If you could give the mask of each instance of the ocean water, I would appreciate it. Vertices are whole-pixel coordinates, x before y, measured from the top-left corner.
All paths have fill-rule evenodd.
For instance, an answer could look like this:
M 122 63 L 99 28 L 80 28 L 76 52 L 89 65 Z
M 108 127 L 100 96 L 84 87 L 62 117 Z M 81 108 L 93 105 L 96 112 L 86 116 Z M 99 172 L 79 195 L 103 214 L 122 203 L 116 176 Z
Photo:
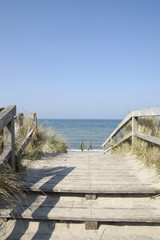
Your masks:
M 90 145 L 90 141 L 92 141 L 92 149 L 95 150 L 102 150 L 101 146 L 102 144 L 109 136 L 118 125 L 119 124 L 121 120 L 76 120 L 78 119 L 71 120 L 65 119 L 67 120 L 61 119 L 40 119 L 39 118 L 38 123 L 43 125 L 44 128 L 49 128 L 53 129 L 55 133 L 59 135 L 66 141 L 68 146 L 68 150 L 79 150 L 80 148 L 80 142 L 83 141 L 84 145 L 84 149 L 87 149 L 87 145 Z

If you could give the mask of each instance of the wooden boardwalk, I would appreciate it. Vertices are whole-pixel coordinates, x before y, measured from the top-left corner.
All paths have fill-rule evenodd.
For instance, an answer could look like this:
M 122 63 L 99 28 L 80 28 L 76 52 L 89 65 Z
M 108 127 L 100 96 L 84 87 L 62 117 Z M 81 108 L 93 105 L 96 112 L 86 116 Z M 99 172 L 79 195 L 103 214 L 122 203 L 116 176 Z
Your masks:
M 159 178 L 156 173 L 149 170 L 138 160 L 131 156 L 127 155 L 117 155 L 107 154 L 105 155 L 101 152 L 68 152 L 67 154 L 51 155 L 43 159 L 32 162 L 25 174 L 26 183 L 23 188 L 28 191 L 26 197 L 21 199 L 21 202 L 16 207 L 0 206 L 0 218 L 11 219 L 7 222 L 2 224 L 0 231 L 5 234 L 0 239 L 33 239 L 47 239 L 64 239 L 100 239 L 104 233 L 105 228 L 98 228 L 98 224 L 116 224 L 113 229 L 107 225 L 112 231 L 106 236 L 108 240 L 115 239 L 147 239 L 158 240 L 160 235 L 160 198 L 156 194 L 160 193 Z M 92 231 L 98 231 L 90 238 L 88 234 L 80 231 L 81 227 L 77 227 L 77 237 L 73 231 L 74 238 L 65 237 L 65 235 L 59 235 L 61 231 L 53 233 L 55 229 L 51 227 L 47 229 L 51 221 L 56 221 L 78 223 L 85 223 L 86 229 L 98 229 Z M 128 225 L 128 232 L 122 231 L 124 225 L 118 225 L 123 224 Z M 119 230 L 119 235 L 113 235 Z M 68 233 L 66 228 L 63 234 Z M 147 233 L 146 238 L 143 235 Z M 82 233 L 84 238 L 80 237 Z M 37 229 L 36 224 L 39 224 Z M 20 230 L 20 225 L 23 225 Z
M 154 193 L 160 193 L 160 188 L 155 185 L 152 181 L 151 176 L 146 174 L 144 167 L 140 164 L 139 160 L 134 159 L 130 156 L 120 155 L 113 155 L 111 154 L 105 155 L 101 152 L 70 152 L 66 154 L 61 154 L 54 157 L 47 158 L 40 160 L 34 161 L 30 167 L 27 171 L 25 179 L 26 179 L 26 183 L 25 188 L 34 191 L 54 192 L 73 193 L 79 193 L 112 194 L 126 194 L 133 193 L 138 194 L 147 193 L 145 194 Z

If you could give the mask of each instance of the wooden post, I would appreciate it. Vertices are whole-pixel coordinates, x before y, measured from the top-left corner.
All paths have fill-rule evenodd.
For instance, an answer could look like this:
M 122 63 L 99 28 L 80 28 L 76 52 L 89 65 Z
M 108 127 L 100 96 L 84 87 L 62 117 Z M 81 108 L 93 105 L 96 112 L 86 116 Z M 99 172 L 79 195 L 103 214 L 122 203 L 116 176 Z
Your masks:
M 84 144 L 82 140 L 80 143 L 80 148 L 83 152 L 84 146 Z
M 82 151 L 82 140 L 80 143 L 80 148 Z
M 10 149 L 11 151 L 11 157 L 9 163 L 13 171 L 14 169 L 15 171 L 15 141 L 14 126 L 14 117 L 9 124 L 5 127 L 3 132 L 4 136 L 4 149 Z
M 15 127 L 15 134 L 17 137 L 23 125 L 24 114 L 22 113 L 20 113 L 16 115 L 14 119 Z
M 33 127 L 37 127 L 37 117 L 35 112 L 31 112 L 33 113 L 30 113 L 30 117 L 32 120 L 32 125 Z
M 132 117 L 132 148 L 133 150 L 134 142 L 135 134 L 138 130 L 138 117 Z
M 84 148 L 84 143 L 82 141 L 82 152 Z
M 92 148 L 92 139 L 90 142 L 90 151 Z

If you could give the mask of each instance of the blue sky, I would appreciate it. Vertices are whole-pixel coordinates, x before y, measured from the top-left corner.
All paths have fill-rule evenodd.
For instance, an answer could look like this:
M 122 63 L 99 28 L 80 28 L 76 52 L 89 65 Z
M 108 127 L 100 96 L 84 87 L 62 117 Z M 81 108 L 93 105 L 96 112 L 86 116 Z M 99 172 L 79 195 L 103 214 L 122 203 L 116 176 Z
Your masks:
M 6 0 L 0 2 L 0 106 L 4 106 L 16 104 L 18 112 L 37 112 L 39 118 L 124 118 L 131 110 L 138 110 L 143 108 L 160 107 L 160 0 L 44 0 L 29 0 L 25 1 L 19 0 Z

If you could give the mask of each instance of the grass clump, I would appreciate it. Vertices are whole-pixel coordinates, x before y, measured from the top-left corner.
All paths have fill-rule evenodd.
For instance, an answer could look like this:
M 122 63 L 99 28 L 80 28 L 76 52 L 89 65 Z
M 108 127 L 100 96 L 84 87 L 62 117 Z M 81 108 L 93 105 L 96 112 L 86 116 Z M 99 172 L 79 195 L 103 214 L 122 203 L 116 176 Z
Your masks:
M 138 158 L 148 166 L 155 166 L 159 171 L 160 169 L 160 150 L 158 145 L 145 141 L 142 140 L 138 138 L 135 138 L 135 143 L 133 149 L 133 153 L 137 155 Z
M 112 153 L 121 153 L 121 154 L 130 152 L 134 154 L 148 166 L 153 166 L 153 165 L 158 169 L 160 170 L 160 149 L 158 145 L 145 141 L 136 137 L 135 137 L 133 149 L 131 147 L 131 140 L 127 140 L 116 147 L 112 148 Z M 158 118 L 154 117 L 148 117 L 146 118 L 139 118 L 138 121 L 138 132 L 148 135 L 157 136 L 155 137 L 160 137 L 160 121 Z M 120 138 L 121 138 L 128 134 L 132 130 L 131 126 L 131 122 L 129 122 L 127 127 L 123 130 L 120 136 Z
M 20 129 L 16 135 L 15 140 L 15 151 L 17 157 L 19 155 L 18 154 L 22 144 L 30 130 L 34 128 L 34 130 L 29 142 L 24 150 L 24 151 L 22 156 L 26 159 L 34 160 L 44 155 L 45 152 L 44 147 L 47 147 L 48 152 L 59 153 L 60 153 L 66 152 L 67 146 L 67 144 L 59 137 L 52 132 L 43 128 L 41 127 L 43 126 L 36 126 L 32 119 L 28 116 L 23 120 L 23 124 L 20 128 Z M 21 177 L 19 173 L 17 173 L 13 172 L 9 166 L 10 165 L 6 165 L 0 173 L 0 200 L 1 202 L 5 202 L 6 205 L 11 204 L 15 204 L 20 201 L 20 196 L 24 194 L 22 190 L 21 189 L 22 182 L 23 182 Z M 3 149 L 3 136 L 1 132 L 0 134 L 0 154 L 2 153 Z M 16 157 L 17 170 L 20 170 L 22 166 L 21 165 L 20 158 Z
M 6 165 L 0 173 L 0 201 L 3 202 L 7 205 L 8 204 L 14 204 L 18 202 L 19 202 L 20 196 L 23 195 L 24 195 L 24 193 L 21 189 L 22 179 L 20 175 L 20 174 L 13 172 L 9 166 L 10 165 Z
M 160 137 L 160 119 L 155 117 L 149 117 L 147 118 L 140 118 L 138 122 L 138 132 L 143 133 L 148 135 L 157 136 L 155 137 Z
M 131 141 L 127 140 L 129 141 L 124 141 L 126 142 L 122 143 L 116 147 L 115 146 L 112 150 L 112 153 L 117 154 L 122 153 L 120 154 L 125 154 L 131 151 Z
M 23 153 L 23 158 L 34 160 L 43 156 L 45 152 L 56 153 L 65 153 L 67 148 L 67 144 L 58 136 L 51 130 L 49 129 L 45 129 L 40 125 L 39 125 L 34 128 L 34 131 L 30 140 L 28 144 Z M 17 154 L 19 149 L 26 136 L 30 130 L 34 127 L 32 119 L 31 120 L 29 116 L 24 119 L 23 124 L 16 139 L 16 150 Z

